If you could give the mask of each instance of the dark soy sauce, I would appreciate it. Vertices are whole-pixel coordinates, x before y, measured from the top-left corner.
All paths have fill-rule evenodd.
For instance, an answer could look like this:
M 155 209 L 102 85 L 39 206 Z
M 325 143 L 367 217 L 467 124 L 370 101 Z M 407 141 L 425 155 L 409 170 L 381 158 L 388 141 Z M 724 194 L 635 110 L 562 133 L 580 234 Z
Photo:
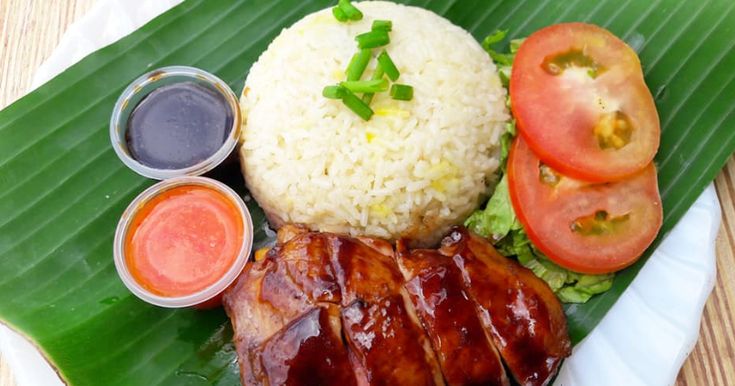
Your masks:
M 219 150 L 232 130 L 233 112 L 224 97 L 219 92 L 193 82 L 184 82 L 160 87 L 149 94 L 136 105 L 129 119 L 126 134 L 127 147 L 134 159 L 147 166 L 159 169 L 180 169 L 195 165 L 211 156 Z

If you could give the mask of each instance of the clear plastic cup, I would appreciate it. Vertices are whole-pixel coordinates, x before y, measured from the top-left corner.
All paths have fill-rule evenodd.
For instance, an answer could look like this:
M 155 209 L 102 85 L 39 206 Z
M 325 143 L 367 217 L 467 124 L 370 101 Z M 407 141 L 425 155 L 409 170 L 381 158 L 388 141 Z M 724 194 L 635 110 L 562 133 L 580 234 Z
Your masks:
M 239 195 L 226 185 L 218 181 L 204 177 L 177 177 L 160 182 L 150 187 L 136 197 L 129 205 L 123 213 L 116 229 L 113 248 L 115 266 L 120 278 L 128 289 L 139 298 L 153 305 L 170 308 L 179 308 L 193 306 L 200 308 L 206 308 L 217 305 L 217 301 L 222 292 L 235 281 L 245 266 L 251 253 L 253 238 L 253 226 L 251 217 L 248 209 Z M 243 241 L 238 255 L 229 270 L 219 279 L 211 285 L 198 292 L 178 297 L 168 297 L 155 294 L 138 283 L 129 270 L 125 254 L 125 240 L 131 224 L 137 213 L 148 201 L 172 188 L 193 185 L 200 186 L 216 190 L 232 201 L 238 209 L 243 221 Z
M 113 110 L 109 126 L 111 143 L 117 155 L 124 164 L 137 173 L 146 177 L 161 180 L 181 176 L 196 176 L 201 175 L 213 169 L 226 160 L 236 147 L 240 135 L 241 117 L 239 102 L 236 96 L 226 83 L 217 77 L 205 71 L 193 67 L 181 66 L 171 66 L 157 69 L 141 76 L 132 82 L 123 92 L 118 99 Z M 129 119 L 133 111 L 140 101 L 157 88 L 183 82 L 193 82 L 206 87 L 221 94 L 227 102 L 232 112 L 232 127 L 227 138 L 219 149 L 208 158 L 198 163 L 185 168 L 177 169 L 163 169 L 151 167 L 138 162 L 129 152 L 125 138 Z

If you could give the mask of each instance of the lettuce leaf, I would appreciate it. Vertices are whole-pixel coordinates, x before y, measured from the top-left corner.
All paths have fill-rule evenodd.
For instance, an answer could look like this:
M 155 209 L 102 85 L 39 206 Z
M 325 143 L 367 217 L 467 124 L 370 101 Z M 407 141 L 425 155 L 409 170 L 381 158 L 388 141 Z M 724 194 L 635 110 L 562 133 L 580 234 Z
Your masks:
M 508 195 L 507 180 L 504 175 L 496 186 L 495 191 L 488 202 L 485 211 L 475 211 L 465 222 L 466 227 L 480 235 L 491 238 L 495 242 L 501 240 L 513 230 L 517 226 L 513 209 Z
M 505 39 L 508 32 L 507 30 L 498 30 L 486 37 L 481 43 L 481 45 L 495 63 L 497 66 L 499 76 L 503 85 L 507 88 L 509 83 L 512 63 L 517 52 L 521 44 L 525 39 L 514 39 L 509 42 L 509 53 L 503 53 L 496 51 L 493 47 Z

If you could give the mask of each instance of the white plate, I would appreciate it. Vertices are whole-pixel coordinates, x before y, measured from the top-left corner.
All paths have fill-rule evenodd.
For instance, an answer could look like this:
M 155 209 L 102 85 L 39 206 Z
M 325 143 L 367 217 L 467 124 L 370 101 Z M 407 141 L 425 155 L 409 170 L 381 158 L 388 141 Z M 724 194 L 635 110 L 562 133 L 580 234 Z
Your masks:
M 664 386 L 673 384 L 684 361 L 693 348 L 697 338 L 703 307 L 714 285 L 715 275 L 715 240 L 719 227 L 721 212 L 714 187 L 711 183 L 648 261 L 630 286 L 601 322 L 584 341 L 575 347 L 572 357 L 565 361 L 555 386 L 614 386 L 627 385 Z M 90 53 L 123 37 L 182 0 L 100 0 L 84 17 L 68 28 L 56 50 L 39 69 L 33 83 L 34 89 Z M 19 386 L 51 386 L 62 385 L 56 374 L 30 343 L 4 327 L 0 325 L 0 350 L 9 363 Z

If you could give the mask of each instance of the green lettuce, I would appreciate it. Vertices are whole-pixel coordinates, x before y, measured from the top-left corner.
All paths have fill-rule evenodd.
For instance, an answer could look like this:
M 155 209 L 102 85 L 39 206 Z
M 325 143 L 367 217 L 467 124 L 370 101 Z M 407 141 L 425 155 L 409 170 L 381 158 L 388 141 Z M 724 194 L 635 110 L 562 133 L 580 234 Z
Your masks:
M 503 53 L 496 51 L 493 47 L 505 39 L 507 35 L 508 30 L 498 30 L 486 37 L 481 43 L 482 48 L 486 51 L 497 66 L 499 76 L 503 84 L 506 88 L 508 87 L 512 65 L 515 55 L 524 39 L 514 39 L 509 42 L 509 53 Z
M 485 208 L 474 212 L 465 222 L 465 226 L 474 232 L 491 240 L 498 251 L 504 256 L 517 259 L 520 264 L 529 269 L 538 277 L 545 281 L 563 303 L 585 303 L 593 296 L 611 289 L 615 274 L 595 275 L 587 275 L 570 271 L 552 262 L 532 244 L 514 212 L 509 195 L 506 174 L 507 160 L 511 144 L 517 133 L 515 121 L 509 120 L 500 138 L 500 178 Z M 492 47 L 505 39 L 507 35 L 507 30 L 493 32 L 483 40 L 482 46 L 497 65 L 502 84 L 507 88 L 515 55 L 524 39 L 510 40 L 509 53 L 499 53 Z M 506 103 L 510 106 L 509 98 Z

